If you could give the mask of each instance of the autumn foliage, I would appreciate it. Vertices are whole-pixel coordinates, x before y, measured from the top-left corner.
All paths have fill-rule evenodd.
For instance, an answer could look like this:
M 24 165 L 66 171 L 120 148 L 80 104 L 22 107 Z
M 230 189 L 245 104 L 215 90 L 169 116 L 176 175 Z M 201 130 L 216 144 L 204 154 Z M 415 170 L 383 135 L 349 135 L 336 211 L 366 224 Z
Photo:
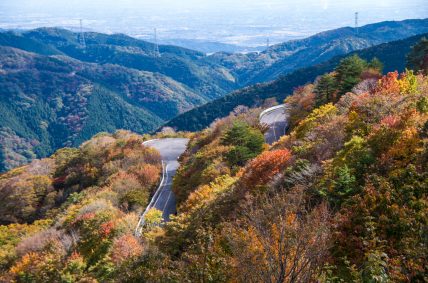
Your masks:
M 248 187 L 256 187 L 259 185 L 267 185 L 272 179 L 275 176 L 283 170 L 286 166 L 291 157 L 291 153 L 286 149 L 282 149 L 280 150 L 266 151 L 250 162 L 245 169 L 243 176 L 241 179 L 244 185 Z
M 187 281 L 246 282 L 327 282 L 422 281 L 426 273 L 425 261 L 427 252 L 424 235 L 428 210 L 426 190 L 427 184 L 428 144 L 428 80 L 425 76 L 408 71 L 402 74 L 394 72 L 381 77 L 370 64 L 354 58 L 344 62 L 340 79 L 344 81 L 334 95 L 312 90 L 318 87 L 317 83 L 296 90 L 292 97 L 287 99 L 295 120 L 290 132 L 271 148 L 264 151 L 237 170 L 227 161 L 227 153 L 233 143 L 226 145 L 217 141 L 233 124 L 233 120 L 220 120 L 210 129 L 195 136 L 179 170 L 175 190 L 190 190 L 180 199 L 180 214 L 163 229 L 165 233 L 157 238 L 161 252 L 167 259 L 162 266 L 170 266 L 156 277 Z M 362 68 L 354 72 L 349 68 L 356 63 Z M 327 95 L 318 100 L 319 93 Z M 308 104 L 307 98 L 316 101 Z M 348 70 L 352 78 L 346 78 Z
M 319 78 L 312 84 L 297 88 L 287 100 L 291 124 L 287 134 L 272 146 L 263 143 L 264 126 L 258 122 L 259 109 L 240 108 L 203 131 L 194 134 L 185 153 L 179 158 L 180 164 L 173 182 L 178 212 L 167 224 L 159 225 L 163 213 L 155 208 L 149 212 L 148 225 L 140 238 L 133 236 L 132 231 L 157 182 L 160 170 L 158 153 L 141 146 L 141 139 L 127 132 L 98 136 L 78 149 L 62 149 L 51 158 L 0 175 L 0 192 L 6 201 L 0 232 L 0 265 L 3 281 L 35 282 L 45 280 L 56 282 L 377 282 L 426 282 L 428 249 L 426 239 L 428 207 L 428 76 L 408 70 L 404 73 L 392 72 L 382 76 L 380 63 L 376 60 L 368 62 L 354 56 L 342 61 L 335 71 Z
M 113 277 L 116 272 L 125 270 L 128 263 L 141 255 L 143 251 L 142 241 L 133 235 L 138 219 L 138 215 L 146 206 L 152 192 L 157 185 L 161 171 L 160 156 L 157 151 L 142 146 L 143 137 L 124 131 L 120 131 L 113 134 L 100 134 L 77 149 L 66 148 L 58 151 L 50 158 L 34 161 L 29 165 L 10 171 L 0 176 L 0 193 L 4 196 L 0 203 L 10 209 L 2 215 L 1 222 L 6 225 L 0 226 L 0 244 L 2 248 L 0 255 L 0 281 L 25 282 L 90 282 L 103 281 Z M 15 222 L 24 224 L 10 224 Z

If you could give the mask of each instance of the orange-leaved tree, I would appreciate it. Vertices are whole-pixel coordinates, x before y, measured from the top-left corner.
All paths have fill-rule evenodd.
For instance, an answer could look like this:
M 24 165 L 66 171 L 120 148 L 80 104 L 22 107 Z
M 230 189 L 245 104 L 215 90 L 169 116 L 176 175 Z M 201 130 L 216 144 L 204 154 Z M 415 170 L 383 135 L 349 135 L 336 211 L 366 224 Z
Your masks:
M 243 184 L 248 187 L 249 186 L 253 187 L 259 185 L 264 184 L 272 180 L 274 176 L 278 174 L 287 164 L 291 157 L 291 153 L 286 149 L 280 149 L 282 150 L 267 151 L 263 153 L 249 163 L 244 172 L 242 179 Z

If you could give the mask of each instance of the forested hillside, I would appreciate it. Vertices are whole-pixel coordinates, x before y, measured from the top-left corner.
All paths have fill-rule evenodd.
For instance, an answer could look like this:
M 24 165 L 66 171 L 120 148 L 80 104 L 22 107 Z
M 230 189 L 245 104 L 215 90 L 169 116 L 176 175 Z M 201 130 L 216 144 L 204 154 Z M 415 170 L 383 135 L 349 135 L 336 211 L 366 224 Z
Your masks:
M 347 68 L 355 71 L 344 75 L 328 88 L 320 81 L 298 89 L 286 102 L 291 104 L 293 122 L 289 133 L 270 149 L 262 152 L 253 135 L 258 131 L 257 112 L 232 116 L 218 121 L 193 139 L 175 181 L 175 189 L 179 198 L 179 215 L 174 222 L 167 225 L 157 242 L 161 250 L 154 257 L 144 256 L 134 268 L 139 268 L 136 278 L 143 278 L 148 281 L 170 278 L 178 282 L 367 282 L 375 280 L 387 282 L 416 282 L 425 280 L 427 247 L 426 243 L 428 167 L 428 78 L 409 71 L 400 75 L 396 71 L 381 77 L 377 67 L 354 57 L 343 61 L 337 73 Z M 236 156 L 251 158 L 239 158 L 243 163 L 236 163 Z M 255 143 L 241 143 L 248 139 Z
M 121 34 L 110 35 L 92 32 L 88 32 L 83 35 L 59 28 L 43 28 L 27 31 L 0 31 L 0 172 L 25 164 L 36 158 L 44 157 L 65 146 L 77 146 L 100 131 L 112 132 L 118 129 L 127 129 L 140 133 L 152 132 L 166 122 L 187 111 L 221 97 L 253 81 L 252 76 L 263 69 L 275 76 L 278 72 L 269 70 L 271 64 L 278 64 L 290 70 L 301 65 L 288 66 L 300 49 L 310 64 L 326 60 L 334 55 L 426 31 L 426 20 L 412 20 L 400 22 L 387 22 L 362 27 L 357 37 L 352 29 L 340 29 L 320 34 L 303 41 L 296 41 L 272 47 L 269 63 L 260 65 L 266 54 L 238 54 L 223 60 L 221 54 L 208 56 L 200 52 L 174 46 L 160 45 L 158 55 L 153 44 Z M 233 108 L 236 101 L 228 102 L 236 93 L 227 98 L 206 106 L 210 108 L 214 105 L 215 111 L 198 109 L 194 118 L 191 112 L 169 124 L 180 129 L 200 130 L 216 118 L 227 115 Z M 295 86 L 314 79 L 314 75 L 324 72 L 329 68 L 317 67 L 318 71 L 305 70 L 303 74 L 291 78 L 287 87 L 280 86 L 281 98 Z M 328 43 L 343 37 L 347 39 L 350 48 L 338 48 Z M 395 59 L 391 56 L 391 69 L 401 70 L 400 59 Z M 261 88 L 272 95 L 276 95 L 273 83 Z M 237 93 L 253 93 L 260 88 L 258 84 Z M 255 94 L 244 103 L 252 107 L 259 97 Z M 303 50 L 314 50 L 309 55 Z M 261 80 L 272 79 L 268 75 Z M 326 49 L 335 51 L 325 53 Z
M 427 40 L 423 39 L 414 46 L 407 57 L 409 70 L 382 74 L 383 67 L 392 63 L 375 59 L 367 61 L 354 54 L 339 61 L 336 67 L 312 82 L 296 88 L 284 101 L 288 106 L 289 126 L 288 133 L 272 146 L 265 144 L 263 134 L 267 129 L 259 120 L 260 108 L 240 108 L 193 135 L 186 151 L 178 160 L 181 164 L 173 181 L 178 213 L 168 222 L 158 226 L 149 216 L 140 236 L 132 235 L 137 221 L 136 213 L 144 208 L 158 180 L 161 166 L 159 153 L 142 145 L 143 137 L 123 131 L 112 134 L 99 134 L 78 149 L 63 148 L 47 159 L 38 160 L 0 175 L 1 212 L 0 241 L 0 280 L 16 282 L 326 282 L 424 282 L 427 274 L 426 257 L 428 253 L 426 238 L 428 207 L 428 81 Z
M 333 70 L 344 56 L 339 56 L 321 64 L 306 68 L 300 69 L 271 82 L 262 84 L 258 84 L 239 90 L 187 112 L 175 118 L 166 124 L 178 130 L 199 131 L 208 126 L 216 119 L 226 116 L 236 107 L 240 105 L 251 107 L 258 106 L 267 98 L 274 97 L 277 101 L 281 102 L 284 98 L 292 93 L 295 87 L 305 84 L 314 80 L 319 76 L 325 73 Z M 396 70 L 400 71 L 404 71 L 406 64 L 406 57 L 412 46 L 416 44 L 420 39 L 428 34 L 411 37 L 406 39 L 383 44 L 351 53 L 349 54 L 356 54 L 367 60 L 371 60 L 377 58 L 384 63 L 383 71 L 387 72 Z
M 300 40 L 294 40 L 272 46 L 267 50 L 261 53 L 235 54 L 219 53 L 209 57 L 210 60 L 223 65 L 234 72 L 241 85 L 247 85 L 274 80 L 295 70 L 324 62 L 334 57 L 380 44 L 401 39 L 428 32 L 428 19 L 421 20 L 412 20 L 383 22 L 367 25 L 357 28 L 346 27 L 323 32 Z
M 155 130 L 164 121 L 205 102 L 205 98 L 193 92 L 185 86 L 163 75 L 135 70 L 108 64 L 102 65 L 85 63 L 66 57 L 48 57 L 8 47 L 0 47 L 0 69 L 0 134 L 1 146 L 0 171 L 24 164 L 36 157 L 43 157 L 64 146 L 77 146 L 99 132 L 120 129 L 131 129 L 136 132 L 145 133 Z
M 140 133 L 152 132 L 165 122 L 184 112 L 221 96 L 237 87 L 232 76 L 224 67 L 201 61 L 206 56 L 199 52 L 172 46 L 160 46 L 161 57 L 155 56 L 153 44 L 122 35 L 108 35 L 96 33 L 85 33 L 85 46 L 82 45 L 78 34 L 66 30 L 54 28 L 43 28 L 26 32 L 4 32 L 0 33 L 0 163 L 0 172 L 28 163 L 34 158 L 47 156 L 57 149 L 66 146 L 77 146 L 97 133 L 103 131 L 113 132 L 118 129 L 128 129 Z
M 116 267 L 140 255 L 143 251 L 143 246 L 133 233 L 139 218 L 138 214 L 145 208 L 159 180 L 161 169 L 160 155 L 157 151 L 142 146 L 143 137 L 124 131 L 119 131 L 112 135 L 104 133 L 98 135 L 77 149 L 63 148 L 48 158 L 35 161 L 24 167 L 17 168 L 0 176 L 0 225 L 0 266 L 2 282 L 75 282 L 79 281 L 94 282 L 96 277 L 101 283 L 109 278 L 110 274 Z

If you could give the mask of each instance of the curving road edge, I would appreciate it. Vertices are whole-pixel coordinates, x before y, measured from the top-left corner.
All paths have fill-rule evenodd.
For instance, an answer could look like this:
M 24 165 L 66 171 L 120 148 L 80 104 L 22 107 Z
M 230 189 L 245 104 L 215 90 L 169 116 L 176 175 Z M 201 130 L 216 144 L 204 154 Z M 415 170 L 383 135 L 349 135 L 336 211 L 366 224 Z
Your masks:
M 178 159 L 182 153 L 186 150 L 189 139 L 185 138 L 167 138 L 161 139 L 150 140 L 143 143 L 143 146 L 152 147 L 159 151 L 162 159 L 162 169 L 163 169 L 161 181 L 149 204 L 140 217 L 139 221 L 135 230 L 135 235 L 140 236 L 145 223 L 145 216 L 150 209 L 155 208 L 162 211 L 163 222 L 168 222 L 170 219 L 170 215 L 176 213 L 176 201 L 175 196 L 172 190 L 172 184 L 173 178 L 179 165 Z
M 168 222 L 170 219 L 170 215 L 176 213 L 176 203 L 175 196 L 172 190 L 172 184 L 173 178 L 179 165 L 177 160 L 182 153 L 186 150 L 189 139 L 183 138 L 166 138 L 164 139 L 156 139 L 147 141 L 143 143 L 143 146 L 153 147 L 160 152 L 162 160 L 162 176 L 161 181 L 149 204 L 145 210 L 141 215 L 135 231 L 136 236 L 140 236 L 145 223 L 145 217 L 150 209 L 155 208 L 162 211 L 163 222 Z M 265 134 L 265 139 L 267 143 L 272 144 L 277 141 L 278 141 L 281 136 L 285 135 L 288 125 L 287 105 L 282 104 L 277 106 L 272 107 L 265 110 L 259 115 L 259 120 L 261 124 L 265 124 L 269 126 L 269 130 Z
M 276 106 L 272 107 L 265 110 L 259 115 L 259 120 L 261 124 L 265 124 L 269 126 L 269 130 L 265 134 L 265 138 L 266 142 L 270 145 L 279 140 L 281 136 L 285 135 L 288 127 L 288 105 L 283 104 Z

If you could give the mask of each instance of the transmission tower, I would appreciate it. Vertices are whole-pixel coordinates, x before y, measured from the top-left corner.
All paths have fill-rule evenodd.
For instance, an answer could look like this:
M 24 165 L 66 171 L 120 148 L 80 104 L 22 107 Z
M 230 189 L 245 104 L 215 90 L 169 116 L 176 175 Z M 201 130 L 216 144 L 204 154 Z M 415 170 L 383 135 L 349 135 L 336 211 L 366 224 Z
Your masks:
M 86 45 L 85 38 L 83 31 L 83 28 L 82 19 L 80 19 L 80 29 L 79 38 L 79 42 L 82 48 L 86 49 Z
M 157 39 L 157 30 L 155 27 L 154 32 L 154 49 L 153 53 L 154 57 L 161 57 L 159 49 L 159 47 Z
M 356 33 L 359 34 L 359 30 L 358 19 L 359 13 L 357 12 L 355 12 L 355 25 Z

